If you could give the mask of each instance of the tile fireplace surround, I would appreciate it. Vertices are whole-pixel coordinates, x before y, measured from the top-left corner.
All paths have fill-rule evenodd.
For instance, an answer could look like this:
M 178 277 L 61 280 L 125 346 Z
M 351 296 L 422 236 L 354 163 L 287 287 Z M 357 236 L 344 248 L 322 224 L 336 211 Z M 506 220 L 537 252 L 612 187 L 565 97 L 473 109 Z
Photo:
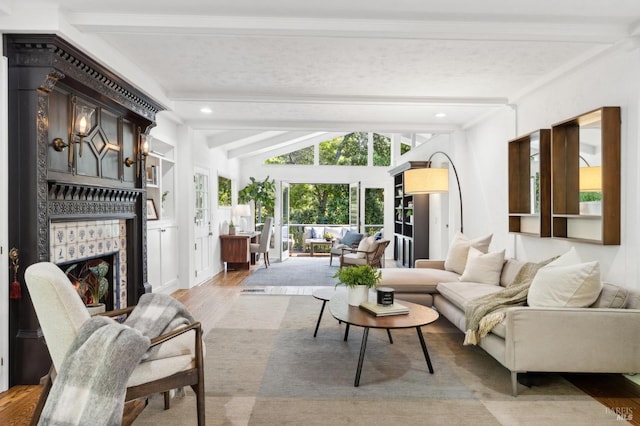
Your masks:
M 50 227 L 50 262 L 60 265 L 68 264 L 98 257 L 113 255 L 113 260 L 110 264 L 114 278 L 112 299 L 114 303 L 113 309 L 119 309 L 127 306 L 127 252 L 126 219 L 116 220 L 97 220 L 66 222 L 51 222 Z

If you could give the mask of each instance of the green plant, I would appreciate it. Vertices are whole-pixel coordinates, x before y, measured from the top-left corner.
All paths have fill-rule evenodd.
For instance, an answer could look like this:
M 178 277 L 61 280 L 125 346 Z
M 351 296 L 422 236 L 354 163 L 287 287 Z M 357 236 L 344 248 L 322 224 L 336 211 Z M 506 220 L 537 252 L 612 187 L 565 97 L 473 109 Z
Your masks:
M 229 224 L 229 228 L 234 228 L 235 226 L 232 220 L 231 222 L 230 220 Z
M 71 274 L 79 264 L 74 264 L 67 269 L 65 273 L 69 278 L 86 306 L 87 305 L 100 303 L 100 300 L 107 294 L 108 288 L 108 281 L 106 277 L 109 267 L 108 263 L 99 259 L 94 259 L 84 263 L 77 275 Z
M 413 215 L 413 211 L 412 209 L 408 209 L 406 212 L 407 217 L 408 216 L 412 216 Z
M 346 267 L 338 270 L 333 277 L 339 279 L 339 283 L 335 284 L 337 286 L 341 284 L 347 287 L 355 287 L 359 285 L 364 285 L 370 288 L 374 288 L 381 280 L 381 272 L 369 265 L 362 265 L 358 266 Z
M 326 232 L 323 234 L 323 238 L 328 241 L 332 239 L 333 239 L 334 235 L 332 234 L 334 233 Z
M 267 176 L 264 181 L 256 181 L 255 177 L 250 177 L 251 182 L 238 192 L 238 199 L 240 204 L 245 204 L 253 200 L 255 202 L 257 215 L 256 219 L 261 216 L 261 207 L 269 211 L 273 211 L 275 203 L 275 193 L 276 189 L 275 180 L 269 181 L 269 176 Z
M 602 193 L 600 192 L 580 192 L 580 202 L 601 201 L 602 199 Z

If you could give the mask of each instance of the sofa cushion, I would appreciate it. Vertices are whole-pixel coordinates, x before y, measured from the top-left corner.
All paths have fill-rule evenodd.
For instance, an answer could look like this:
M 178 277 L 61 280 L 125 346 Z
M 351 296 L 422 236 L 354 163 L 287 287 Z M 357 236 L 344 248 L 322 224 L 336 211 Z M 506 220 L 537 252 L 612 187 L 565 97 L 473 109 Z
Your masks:
M 404 268 L 384 268 L 380 270 L 382 275 L 380 285 L 393 288 L 396 292 L 411 293 L 423 293 L 421 292 L 431 293 L 435 292 L 438 283 L 454 281 L 458 280 L 459 275 L 453 272 L 438 269 Z
M 445 269 L 451 271 L 461 274 L 464 272 L 467 260 L 469 248 L 473 247 L 479 250 L 483 253 L 487 253 L 492 236 L 492 234 L 471 240 L 463 234 L 459 232 L 451 243 L 445 262 Z
M 316 239 L 323 239 L 324 229 L 326 228 L 322 227 L 312 227 L 312 234 L 311 238 Z
M 355 232 L 348 230 L 344 236 L 341 239 L 340 243 L 345 245 L 349 247 L 352 247 L 352 245 L 357 244 L 362 240 L 363 236 L 363 234 Z
M 491 329 L 491 333 L 492 333 L 504 339 L 506 338 L 506 324 L 505 326 L 506 319 L 496 325 Z
M 508 259 L 504 264 L 502 270 L 500 278 L 500 286 L 507 287 L 513 283 L 513 281 L 519 272 L 526 262 L 513 259 Z
M 539 270 L 533 280 L 530 287 L 527 301 L 530 306 L 541 307 L 588 307 L 597 299 L 602 288 L 598 261 L 573 264 L 580 257 L 572 250 Z
M 591 307 L 596 308 L 624 308 L 626 304 L 629 293 L 627 289 L 607 283 L 603 283 L 602 289 L 598 297 Z
M 484 284 L 499 285 L 500 276 L 504 262 L 504 256 L 505 250 L 498 252 L 484 253 L 473 247 L 469 247 L 467 262 L 464 271 L 459 281 L 475 282 Z
M 470 282 L 441 282 L 436 287 L 437 291 L 446 299 L 464 312 L 469 301 L 483 296 L 501 291 L 503 288 L 497 285 L 485 284 Z

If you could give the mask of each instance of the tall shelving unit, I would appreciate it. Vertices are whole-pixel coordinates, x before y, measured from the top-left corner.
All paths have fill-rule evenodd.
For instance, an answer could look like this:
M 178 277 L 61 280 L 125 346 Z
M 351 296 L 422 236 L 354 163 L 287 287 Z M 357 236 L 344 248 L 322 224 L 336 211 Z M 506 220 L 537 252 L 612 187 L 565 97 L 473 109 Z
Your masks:
M 146 159 L 145 172 L 147 200 L 152 200 L 156 210 L 157 220 L 147 219 L 148 274 L 148 281 L 153 287 L 154 292 L 161 292 L 168 293 L 176 289 L 178 284 L 178 227 L 176 213 L 176 187 L 177 169 L 175 155 L 175 147 L 162 141 L 154 139 L 149 154 Z
M 404 172 L 410 169 L 427 167 L 428 162 L 407 162 L 389 171 L 394 180 L 394 259 L 398 267 L 413 267 L 416 259 L 425 259 L 429 257 L 429 194 L 410 195 L 405 193 L 404 186 Z

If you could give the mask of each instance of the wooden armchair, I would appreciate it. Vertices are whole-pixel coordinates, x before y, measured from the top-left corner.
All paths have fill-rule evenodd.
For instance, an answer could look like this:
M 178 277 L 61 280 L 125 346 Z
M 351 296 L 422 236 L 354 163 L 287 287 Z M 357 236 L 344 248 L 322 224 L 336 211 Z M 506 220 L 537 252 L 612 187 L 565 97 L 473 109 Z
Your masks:
M 342 253 L 340 257 L 340 267 L 348 266 L 367 265 L 380 268 L 383 267 L 384 252 L 391 241 L 382 239 L 374 242 L 374 244 L 366 251 L 345 247 L 342 248 Z
M 50 373 L 45 378 L 44 387 L 34 413 L 31 424 L 37 424 L 56 375 L 56 370 L 62 366 L 66 354 L 83 324 L 90 319 L 89 313 L 67 277 L 57 265 L 46 261 L 29 266 L 25 272 L 25 281 L 53 362 Z M 168 392 L 172 389 L 190 385 L 196 394 L 197 416 L 198 425 L 205 425 L 204 373 L 202 333 L 201 324 L 196 322 L 151 340 L 151 347 L 163 344 L 155 356 L 138 364 L 128 379 L 125 401 L 128 402 L 157 393 L 163 393 L 165 398 L 165 409 L 169 408 Z M 130 314 L 134 307 L 129 307 L 103 314 L 109 316 L 118 316 Z

